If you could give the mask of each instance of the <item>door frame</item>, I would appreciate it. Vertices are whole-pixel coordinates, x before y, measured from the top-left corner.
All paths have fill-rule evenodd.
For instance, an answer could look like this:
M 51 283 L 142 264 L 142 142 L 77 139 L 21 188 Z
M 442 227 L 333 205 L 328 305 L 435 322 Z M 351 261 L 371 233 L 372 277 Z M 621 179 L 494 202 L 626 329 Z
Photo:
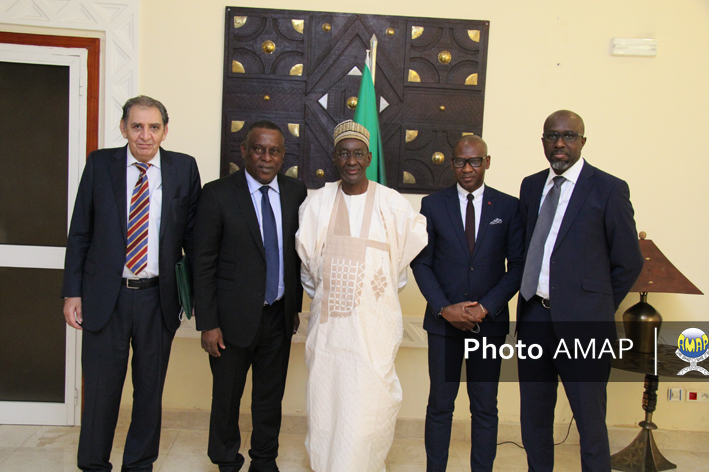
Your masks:
M 17 63 L 69 66 L 69 114 L 67 224 L 70 220 L 75 197 L 84 165 L 88 145 L 97 146 L 98 93 L 94 97 L 95 106 L 94 115 L 96 126 L 90 129 L 88 120 L 89 76 L 89 51 L 85 48 L 60 47 L 18 43 L 14 42 L 0 44 L 0 55 L 4 60 Z M 81 336 L 75 329 L 65 326 L 65 390 L 63 403 L 35 402 L 0 402 L 0 423 L 56 425 L 74 425 L 80 423 L 81 409 L 78 405 L 81 388 Z M 9 267 L 63 269 L 65 247 L 44 247 L 1 245 L 2 266 Z

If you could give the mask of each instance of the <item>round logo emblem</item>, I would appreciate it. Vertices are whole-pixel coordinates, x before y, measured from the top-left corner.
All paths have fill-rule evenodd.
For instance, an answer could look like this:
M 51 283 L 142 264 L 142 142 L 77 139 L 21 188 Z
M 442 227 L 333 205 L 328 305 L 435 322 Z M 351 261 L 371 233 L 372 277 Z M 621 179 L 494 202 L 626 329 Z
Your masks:
M 681 333 L 678 339 L 677 345 L 680 352 L 688 358 L 697 358 L 705 354 L 709 348 L 709 338 L 702 330 L 695 328 L 688 328 Z

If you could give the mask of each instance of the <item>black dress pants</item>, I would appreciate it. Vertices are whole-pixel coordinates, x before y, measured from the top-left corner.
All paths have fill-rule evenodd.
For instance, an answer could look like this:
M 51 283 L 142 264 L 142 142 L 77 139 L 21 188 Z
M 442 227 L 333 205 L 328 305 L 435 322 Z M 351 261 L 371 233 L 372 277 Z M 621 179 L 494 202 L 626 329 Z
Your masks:
M 521 404 L 521 427 L 523 444 L 526 450 L 530 472 L 551 472 L 554 467 L 554 413 L 557 397 L 558 377 L 560 377 L 576 422 L 580 438 L 581 463 L 583 472 L 610 472 L 610 450 L 606 423 L 607 383 L 610 372 L 610 356 L 605 356 L 599 359 L 583 359 L 562 355 L 554 356 L 563 338 L 573 353 L 575 337 L 583 340 L 582 345 L 588 346 L 588 341 L 594 338 L 599 349 L 607 336 L 605 323 L 552 323 L 549 309 L 543 307 L 535 298 L 525 303 L 518 326 L 518 338 L 527 346 L 537 344 L 542 347 L 542 355 L 540 359 L 518 358 Z
M 489 349 L 486 358 L 483 358 L 482 336 L 471 333 L 466 335 L 442 336 L 428 332 L 428 357 L 430 386 L 425 425 L 425 444 L 427 459 L 426 472 L 444 472 L 447 466 L 455 401 L 459 390 L 462 364 L 464 360 L 466 364 L 466 387 L 470 402 L 471 424 L 471 450 L 470 463 L 472 472 L 491 472 L 496 454 L 498 423 L 497 394 L 502 359 L 498 355 L 493 359 Z M 470 353 L 469 358 L 465 360 L 464 355 L 466 338 L 477 339 L 481 347 L 477 350 Z M 505 336 L 487 337 L 487 344 L 495 346 L 495 354 L 505 340 Z
M 122 287 L 114 310 L 106 325 L 98 332 L 83 331 L 82 344 L 82 365 L 84 381 L 84 403 L 78 453 L 78 468 L 88 472 L 110 471 L 112 467 L 109 462 L 131 345 L 133 349 L 132 365 L 133 399 L 132 417 L 124 449 L 122 471 L 152 471 L 154 462 L 158 456 L 161 427 L 162 401 L 163 390 L 174 332 L 165 327 L 160 301 L 159 286 L 139 290 Z
M 239 410 L 248 371 L 252 366 L 252 418 L 253 428 L 249 453 L 251 460 L 250 472 L 278 472 L 276 464 L 282 410 L 281 405 L 285 387 L 291 340 L 290 333 L 286 333 L 284 314 L 284 304 L 281 300 L 264 307 L 259 327 L 252 343 L 245 348 L 226 343 L 220 357 L 209 357 L 213 378 L 213 394 L 208 449 L 208 455 L 213 463 L 218 464 L 223 472 L 236 472 L 244 465 L 244 458 L 239 452 L 241 441 L 239 426 Z

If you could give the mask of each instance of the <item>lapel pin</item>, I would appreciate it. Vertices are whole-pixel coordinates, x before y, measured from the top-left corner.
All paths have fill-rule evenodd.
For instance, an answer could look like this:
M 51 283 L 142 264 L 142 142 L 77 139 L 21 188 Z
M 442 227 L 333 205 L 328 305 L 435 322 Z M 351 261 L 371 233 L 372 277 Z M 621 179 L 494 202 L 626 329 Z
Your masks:
M 486 203 L 489 205 L 491 205 L 491 202 L 489 201 Z

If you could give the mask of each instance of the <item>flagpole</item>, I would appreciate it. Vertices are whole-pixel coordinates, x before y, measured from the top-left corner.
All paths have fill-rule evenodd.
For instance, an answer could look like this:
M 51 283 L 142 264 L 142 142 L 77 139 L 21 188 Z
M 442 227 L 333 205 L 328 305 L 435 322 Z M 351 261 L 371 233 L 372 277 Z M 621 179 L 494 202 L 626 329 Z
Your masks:
M 375 84 L 376 62 L 376 57 L 378 41 L 374 33 L 370 41 L 370 56 L 369 54 L 370 64 L 369 63 L 372 79 L 372 83 Z

